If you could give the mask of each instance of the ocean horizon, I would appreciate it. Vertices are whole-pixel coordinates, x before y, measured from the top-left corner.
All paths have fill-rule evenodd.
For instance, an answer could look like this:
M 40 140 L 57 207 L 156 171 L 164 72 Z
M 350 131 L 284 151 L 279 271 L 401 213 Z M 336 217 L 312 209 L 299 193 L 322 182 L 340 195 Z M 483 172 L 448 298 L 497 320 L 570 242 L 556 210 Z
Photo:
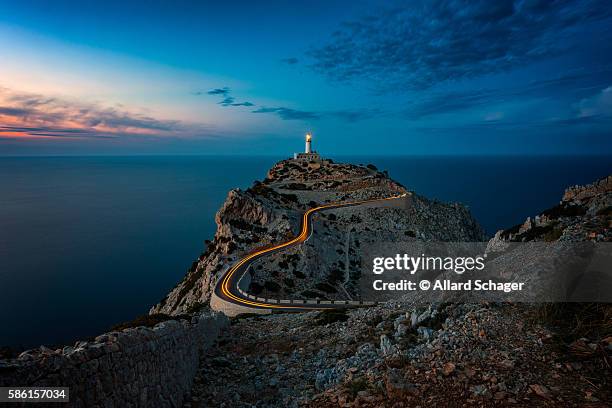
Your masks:
M 0 346 L 30 347 L 42 344 L 63 344 L 102 333 L 114 325 L 145 313 L 179 281 L 194 260 L 204 249 L 204 240 L 213 238 L 215 230 L 214 216 L 231 188 L 248 188 L 253 181 L 264 179 L 267 169 L 280 158 L 271 156 L 207 156 L 203 155 L 161 156 L 0 156 L 0 286 L 6 289 L 0 304 L 0 323 L 11 330 L 0 331 Z M 489 235 L 502 228 L 508 228 L 556 204 L 567 186 L 589 183 L 612 173 L 612 159 L 608 156 L 334 156 L 335 161 L 374 165 L 411 190 L 428 198 L 465 204 Z

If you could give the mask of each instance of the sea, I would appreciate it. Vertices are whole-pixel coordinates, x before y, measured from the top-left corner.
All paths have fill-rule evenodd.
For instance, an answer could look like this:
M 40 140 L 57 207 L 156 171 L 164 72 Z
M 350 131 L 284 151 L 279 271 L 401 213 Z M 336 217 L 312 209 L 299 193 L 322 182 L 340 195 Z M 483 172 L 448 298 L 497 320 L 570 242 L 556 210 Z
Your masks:
M 214 216 L 231 188 L 247 188 L 257 179 L 261 180 L 278 157 L 220 156 L 114 156 L 110 157 L 0 157 L 0 346 L 24 348 L 42 345 L 68 344 L 102 333 L 114 325 L 147 313 L 183 276 L 193 261 L 204 249 L 204 241 L 213 237 L 215 230 Z M 411 190 L 429 198 L 466 204 L 488 234 L 514 225 L 558 203 L 566 186 L 588 183 L 612 173 L 612 158 L 600 156 L 501 156 L 491 157 L 381 156 L 364 157 L 338 156 L 334 161 L 374 165 Z

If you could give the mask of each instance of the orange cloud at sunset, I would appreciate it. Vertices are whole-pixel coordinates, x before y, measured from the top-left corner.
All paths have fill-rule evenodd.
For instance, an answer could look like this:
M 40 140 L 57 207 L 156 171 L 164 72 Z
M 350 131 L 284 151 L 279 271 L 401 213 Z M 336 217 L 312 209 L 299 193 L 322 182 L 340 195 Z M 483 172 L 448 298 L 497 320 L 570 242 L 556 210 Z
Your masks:
M 37 94 L 20 92 L 0 87 L 0 137 L 17 139 L 26 138 L 114 138 L 124 136 L 144 136 L 163 137 L 168 136 L 183 137 L 206 135 L 208 128 L 203 125 L 189 124 L 176 120 L 162 120 L 143 113 L 136 113 L 120 105 L 115 107 L 106 107 L 92 103 L 88 103 Z

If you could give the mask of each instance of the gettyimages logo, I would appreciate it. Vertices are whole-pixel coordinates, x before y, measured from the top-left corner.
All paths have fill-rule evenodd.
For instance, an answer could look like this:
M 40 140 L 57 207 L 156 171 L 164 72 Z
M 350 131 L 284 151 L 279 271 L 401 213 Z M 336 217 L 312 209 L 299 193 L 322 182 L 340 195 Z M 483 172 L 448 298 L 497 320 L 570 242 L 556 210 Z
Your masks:
M 357 286 L 364 300 L 381 302 L 400 298 L 412 302 L 478 302 L 482 301 L 505 302 L 612 302 L 612 244 L 588 242 L 542 242 L 508 243 L 503 248 L 487 249 L 487 242 L 425 242 L 412 241 L 379 243 L 363 248 L 361 269 Z
M 419 271 L 452 271 L 458 274 L 462 274 L 467 271 L 477 270 L 482 271 L 485 267 L 485 255 L 474 257 L 470 256 L 464 257 L 456 257 L 426 256 L 424 253 L 417 257 L 410 256 L 407 254 L 397 254 L 393 257 L 377 257 L 373 259 L 372 272 L 377 275 L 389 271 L 404 271 L 413 275 Z

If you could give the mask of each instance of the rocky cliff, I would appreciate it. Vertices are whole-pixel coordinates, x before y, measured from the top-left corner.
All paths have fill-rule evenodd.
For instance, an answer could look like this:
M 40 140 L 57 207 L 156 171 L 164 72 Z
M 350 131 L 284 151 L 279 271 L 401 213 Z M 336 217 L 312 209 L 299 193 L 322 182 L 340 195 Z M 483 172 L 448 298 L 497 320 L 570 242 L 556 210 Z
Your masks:
M 220 342 L 203 357 L 189 406 L 195 408 L 229 405 L 311 407 L 502 406 L 609 406 L 612 399 L 610 377 L 612 362 L 612 307 L 608 304 L 534 304 L 499 302 L 432 304 L 428 306 L 416 305 L 409 301 L 396 301 L 361 309 L 249 317 L 235 320 Z M 505 243 L 509 240 L 609 240 L 611 218 L 609 177 L 592 185 L 568 189 L 559 205 L 514 228 L 499 232 L 491 242 Z M 412 231 L 420 239 L 435 238 L 478 237 L 478 230 L 472 227 L 462 208 L 438 204 L 422 199 L 408 217 L 394 216 L 395 209 L 385 209 L 376 221 L 386 229 L 398 222 L 398 230 Z M 355 215 L 363 217 L 371 209 L 355 210 L 359 213 L 338 213 L 333 221 L 330 214 L 318 222 L 329 225 L 323 230 L 331 235 L 329 246 L 334 250 L 343 248 L 348 239 L 342 226 Z M 458 220 L 444 232 L 427 229 L 426 222 L 436 222 L 445 212 Z M 281 267 L 265 269 L 314 272 L 303 261 L 283 259 Z M 231 402 L 219 400 L 219 395 L 229 396 Z M 515 263 L 519 258 L 515 255 L 505 261 Z M 504 262 L 501 255 L 494 262 Z
M 497 241 L 512 241 L 516 242 L 539 241 L 581 241 L 588 240 L 600 242 L 612 242 L 612 223 L 610 219 L 612 212 L 612 175 L 585 186 L 574 186 L 566 189 L 559 204 L 544 211 L 540 214 L 533 217 L 528 217 L 525 222 L 505 230 L 498 231 L 495 236 L 491 245 L 495 245 Z
M 301 163 L 290 159 L 274 164 L 263 181 L 257 181 L 246 191 L 232 190 L 216 216 L 217 232 L 206 250 L 179 284 L 158 304 L 151 309 L 150 313 L 182 314 L 190 312 L 206 306 L 217 280 L 232 262 L 256 248 L 286 240 L 298 231 L 302 213 L 314 205 L 332 202 L 344 202 L 383 197 L 408 192 L 405 188 L 371 165 L 367 166 L 337 163 L 327 160 L 320 163 Z M 484 239 L 483 231 L 464 206 L 457 204 L 447 204 L 429 200 L 411 193 L 410 207 L 404 208 L 372 206 L 343 208 L 316 215 L 313 239 L 304 245 L 273 257 L 265 258 L 254 267 L 250 292 L 255 294 L 309 298 L 350 299 L 358 295 L 355 285 L 360 261 L 360 246 L 382 241 L 410 237 L 426 240 L 459 241 L 479 241 Z

